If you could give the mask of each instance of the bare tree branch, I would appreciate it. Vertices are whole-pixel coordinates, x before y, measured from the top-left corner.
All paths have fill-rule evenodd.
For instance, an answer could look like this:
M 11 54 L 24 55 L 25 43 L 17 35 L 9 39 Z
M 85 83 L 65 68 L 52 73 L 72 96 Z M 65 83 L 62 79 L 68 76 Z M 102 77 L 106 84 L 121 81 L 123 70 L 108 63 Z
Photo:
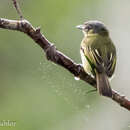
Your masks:
M 45 36 L 41 34 L 40 29 L 41 28 L 36 28 L 36 29 L 26 20 L 10 20 L 2 18 L 0 20 L 0 28 L 12 30 L 20 31 L 25 33 L 26 34 L 36 42 L 44 51 L 46 55 L 47 59 L 63 67 L 73 74 L 74 76 L 78 77 L 82 80 L 88 83 L 94 87 L 96 88 L 96 80 L 86 73 L 81 65 L 77 64 L 72 60 L 68 57 L 64 55 L 64 54 L 57 50 L 55 46 L 45 38 Z M 112 97 L 111 99 L 118 103 L 123 107 L 129 110 L 130 110 L 130 100 L 129 100 L 115 91 L 113 89 L 112 93 Z
M 14 6 L 17 12 L 20 17 L 20 19 L 23 19 L 23 16 L 18 3 L 16 0 L 12 0 Z

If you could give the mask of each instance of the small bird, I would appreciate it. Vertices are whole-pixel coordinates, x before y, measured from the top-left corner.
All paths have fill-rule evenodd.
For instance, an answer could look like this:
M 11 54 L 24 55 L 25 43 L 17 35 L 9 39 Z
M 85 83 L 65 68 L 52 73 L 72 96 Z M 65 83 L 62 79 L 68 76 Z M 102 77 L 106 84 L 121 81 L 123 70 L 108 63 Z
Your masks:
M 84 68 L 85 72 L 96 78 L 97 86 L 97 90 L 98 90 L 100 95 L 106 96 L 108 97 L 112 97 L 112 90 L 110 86 L 109 79 L 110 78 L 111 78 L 115 70 L 116 62 L 116 49 L 110 37 L 109 36 L 109 32 L 105 25 L 102 22 L 98 21 L 90 21 L 86 22 L 82 25 L 78 25 L 77 28 L 83 31 L 84 37 L 81 43 L 80 51 L 82 63 Z

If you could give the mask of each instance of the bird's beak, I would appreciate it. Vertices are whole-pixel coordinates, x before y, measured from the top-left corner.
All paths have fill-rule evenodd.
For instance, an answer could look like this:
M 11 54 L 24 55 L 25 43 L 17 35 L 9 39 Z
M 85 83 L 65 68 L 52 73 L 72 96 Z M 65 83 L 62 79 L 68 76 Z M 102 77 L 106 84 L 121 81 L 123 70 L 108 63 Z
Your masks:
M 81 30 L 85 29 L 85 26 L 83 25 L 79 25 L 75 27 L 79 29 Z

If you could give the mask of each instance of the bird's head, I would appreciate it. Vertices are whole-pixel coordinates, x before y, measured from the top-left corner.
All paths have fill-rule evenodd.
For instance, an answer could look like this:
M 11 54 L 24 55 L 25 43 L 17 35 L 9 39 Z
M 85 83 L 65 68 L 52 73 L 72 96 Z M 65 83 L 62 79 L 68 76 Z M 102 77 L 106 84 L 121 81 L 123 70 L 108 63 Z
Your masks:
M 82 30 L 85 35 L 92 34 L 108 35 L 109 34 L 108 30 L 104 24 L 102 22 L 98 21 L 90 21 L 86 22 L 82 25 L 75 26 L 79 29 Z

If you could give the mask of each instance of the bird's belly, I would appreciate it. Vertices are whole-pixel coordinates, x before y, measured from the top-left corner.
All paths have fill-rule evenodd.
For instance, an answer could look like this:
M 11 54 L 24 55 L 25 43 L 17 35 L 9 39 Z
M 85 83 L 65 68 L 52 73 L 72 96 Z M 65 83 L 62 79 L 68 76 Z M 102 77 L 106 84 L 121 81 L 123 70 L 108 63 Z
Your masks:
M 81 56 L 82 64 L 85 71 L 87 73 L 92 76 L 93 76 L 92 69 L 88 61 L 84 55 L 83 51 L 81 50 L 80 52 Z

